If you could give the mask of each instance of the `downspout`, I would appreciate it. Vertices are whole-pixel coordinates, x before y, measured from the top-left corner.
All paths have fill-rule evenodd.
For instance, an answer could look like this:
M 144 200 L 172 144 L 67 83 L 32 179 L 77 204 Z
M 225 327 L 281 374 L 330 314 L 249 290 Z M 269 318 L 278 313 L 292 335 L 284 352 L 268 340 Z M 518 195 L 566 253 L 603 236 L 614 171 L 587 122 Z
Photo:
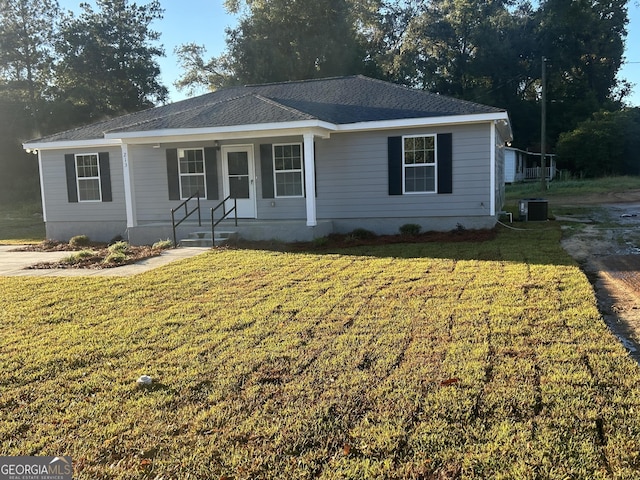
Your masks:
M 305 180 L 306 208 L 307 226 L 312 227 L 317 225 L 316 211 L 315 168 L 314 139 L 314 135 L 311 133 L 303 133 L 304 145 L 304 158 Z

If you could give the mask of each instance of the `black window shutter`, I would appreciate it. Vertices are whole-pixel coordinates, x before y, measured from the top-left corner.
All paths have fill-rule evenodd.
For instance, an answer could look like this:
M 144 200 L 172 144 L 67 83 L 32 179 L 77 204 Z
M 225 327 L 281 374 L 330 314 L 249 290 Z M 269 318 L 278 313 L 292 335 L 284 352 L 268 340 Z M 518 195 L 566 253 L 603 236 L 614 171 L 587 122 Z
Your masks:
M 65 154 L 65 159 L 66 181 L 67 185 L 68 201 L 71 203 L 78 203 L 78 196 L 76 179 L 76 175 L 75 154 Z
M 219 199 L 218 184 L 217 155 L 217 150 L 213 147 L 206 147 L 204 150 L 206 177 L 207 200 L 215 200 Z
M 111 178 L 110 171 L 109 152 L 100 152 L 98 155 L 99 161 L 100 175 L 100 179 L 102 194 L 102 202 L 111 202 L 112 200 Z
M 452 184 L 453 182 L 452 148 L 452 133 L 437 134 L 437 154 L 438 184 L 438 194 L 449 194 L 453 192 Z
M 403 159 L 402 158 L 402 137 L 398 136 L 399 137 L 388 137 L 388 171 L 389 195 L 402 195 L 403 191 L 402 180 Z
M 274 198 L 275 196 L 273 172 L 272 144 L 261 144 L 260 147 L 262 193 L 263 198 Z
M 167 174 L 168 180 L 169 200 L 180 200 L 181 197 L 180 192 L 179 175 L 178 164 L 177 149 L 166 149 L 166 154 Z

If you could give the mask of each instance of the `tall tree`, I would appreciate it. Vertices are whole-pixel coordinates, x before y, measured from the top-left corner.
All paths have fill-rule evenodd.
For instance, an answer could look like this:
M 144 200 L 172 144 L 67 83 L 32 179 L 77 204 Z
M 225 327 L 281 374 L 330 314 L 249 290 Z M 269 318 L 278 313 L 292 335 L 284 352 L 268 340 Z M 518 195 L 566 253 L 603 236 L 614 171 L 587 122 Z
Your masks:
M 587 120 L 579 123 L 575 129 L 561 134 L 558 144 L 558 156 L 564 167 L 588 177 L 596 177 L 606 175 L 640 175 L 640 107 L 612 112 L 603 111 L 597 112 Z
M 621 106 L 612 100 L 612 95 L 617 84 L 616 76 L 623 59 L 626 26 L 628 22 L 626 0 L 544 0 L 537 13 L 539 28 L 537 36 L 541 53 L 549 59 L 548 75 L 549 123 L 551 138 L 557 137 L 559 132 L 572 129 L 581 121 L 589 118 L 592 113 L 604 109 L 616 109 Z
M 19 102 L 25 106 L 25 114 L 30 117 L 31 134 L 35 134 L 41 130 L 43 100 L 50 85 L 54 58 L 53 43 L 57 33 L 59 7 L 56 0 L 0 0 L 0 94 L 10 99 L 12 103 Z
M 38 195 L 37 157 L 25 153 L 22 148 L 22 142 L 46 132 L 49 108 L 48 91 L 51 85 L 54 56 L 53 42 L 57 34 L 59 11 L 58 3 L 54 0 L 0 0 L 0 169 L 3 173 L 0 177 L 0 202 L 11 202 L 28 198 L 35 199 Z
M 366 44 L 373 35 L 373 19 L 377 13 L 378 0 L 265 0 L 231 0 L 226 2 L 227 11 L 241 15 L 238 26 L 227 30 L 227 51 L 224 55 L 207 61 L 203 60 L 204 48 L 193 44 L 182 45 L 177 51 L 185 72 L 176 85 L 181 88 L 196 88 L 206 82 L 213 88 L 232 83 L 253 83 L 305 79 L 360 73 L 367 71 Z
M 127 0 L 96 0 L 97 12 L 88 3 L 81 4 L 83 12 L 77 18 L 70 12 L 65 21 L 57 51 L 62 58 L 57 70 L 57 90 L 58 98 L 65 100 L 84 112 L 85 119 L 89 120 L 131 112 L 150 107 L 156 103 L 166 101 L 168 91 L 159 81 L 160 69 L 155 57 L 164 56 L 164 49 L 156 43 L 161 35 L 149 27 L 153 21 L 162 18 L 163 11 L 158 0 L 153 0 L 145 5 L 138 5 Z

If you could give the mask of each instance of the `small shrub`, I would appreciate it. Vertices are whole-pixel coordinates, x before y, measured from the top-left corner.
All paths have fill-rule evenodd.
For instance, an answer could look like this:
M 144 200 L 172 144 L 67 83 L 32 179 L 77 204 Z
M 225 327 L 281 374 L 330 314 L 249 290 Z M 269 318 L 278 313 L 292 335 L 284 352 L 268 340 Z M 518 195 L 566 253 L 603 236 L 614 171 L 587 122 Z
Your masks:
M 91 242 L 88 236 L 84 235 L 73 236 L 69 241 L 69 245 L 72 247 L 76 247 L 89 246 Z
M 171 240 L 167 239 L 168 240 L 161 240 L 153 244 L 151 248 L 156 249 L 162 250 L 169 249 L 173 247 L 173 243 Z
M 113 244 L 108 247 L 108 251 L 111 253 L 121 253 L 126 255 L 126 254 L 129 250 L 129 244 L 124 241 L 120 241 Z
M 313 239 L 313 245 L 316 247 L 322 247 L 327 245 L 329 241 L 330 240 L 326 237 L 318 237 Z
M 112 263 L 118 263 L 116 264 L 124 263 L 126 259 L 126 255 L 124 252 L 118 251 L 112 251 L 107 255 L 103 261 L 103 263 L 107 264 Z
M 352 231 L 349 235 L 351 238 L 359 240 L 367 240 L 376 238 L 376 234 L 373 232 L 369 230 L 362 228 L 357 228 Z
M 74 264 L 78 263 L 84 259 L 91 257 L 95 255 L 95 252 L 94 252 L 90 250 L 82 250 L 80 251 L 75 253 L 63 259 L 63 262 L 67 263 Z
M 417 224 L 409 223 L 401 226 L 400 226 L 399 230 L 401 235 L 410 236 L 415 236 L 419 234 L 421 230 L 421 226 Z
M 456 228 L 452 230 L 453 233 L 457 233 L 459 234 L 463 233 L 467 230 L 465 226 L 460 223 L 457 223 Z
M 45 250 L 50 250 L 56 248 L 60 243 L 61 242 L 55 240 L 49 239 L 45 239 L 40 243 L 41 247 Z

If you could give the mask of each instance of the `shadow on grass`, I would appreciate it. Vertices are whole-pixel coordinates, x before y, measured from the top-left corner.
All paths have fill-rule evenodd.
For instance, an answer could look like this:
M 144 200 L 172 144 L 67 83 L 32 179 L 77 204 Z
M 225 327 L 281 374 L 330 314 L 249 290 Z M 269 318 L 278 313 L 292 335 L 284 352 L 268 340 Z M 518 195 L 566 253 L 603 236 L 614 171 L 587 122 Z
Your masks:
M 45 236 L 45 226 L 42 216 L 40 203 L 34 202 L 27 202 L 29 203 L 4 204 L 0 206 L 0 243 L 32 243 L 44 240 Z
M 460 232 L 454 231 L 447 234 L 426 234 L 420 237 L 378 237 L 374 239 L 362 240 L 343 238 L 336 242 L 335 238 L 319 239 L 314 242 L 289 244 L 280 242 L 242 242 L 227 248 L 261 250 L 320 255 L 342 255 L 365 256 L 383 258 L 435 258 L 459 260 L 500 261 L 548 265 L 576 265 L 575 261 L 560 246 L 561 232 L 560 225 L 555 221 L 535 223 L 514 223 L 512 227 L 499 225 L 495 229 L 488 231 L 470 231 Z

